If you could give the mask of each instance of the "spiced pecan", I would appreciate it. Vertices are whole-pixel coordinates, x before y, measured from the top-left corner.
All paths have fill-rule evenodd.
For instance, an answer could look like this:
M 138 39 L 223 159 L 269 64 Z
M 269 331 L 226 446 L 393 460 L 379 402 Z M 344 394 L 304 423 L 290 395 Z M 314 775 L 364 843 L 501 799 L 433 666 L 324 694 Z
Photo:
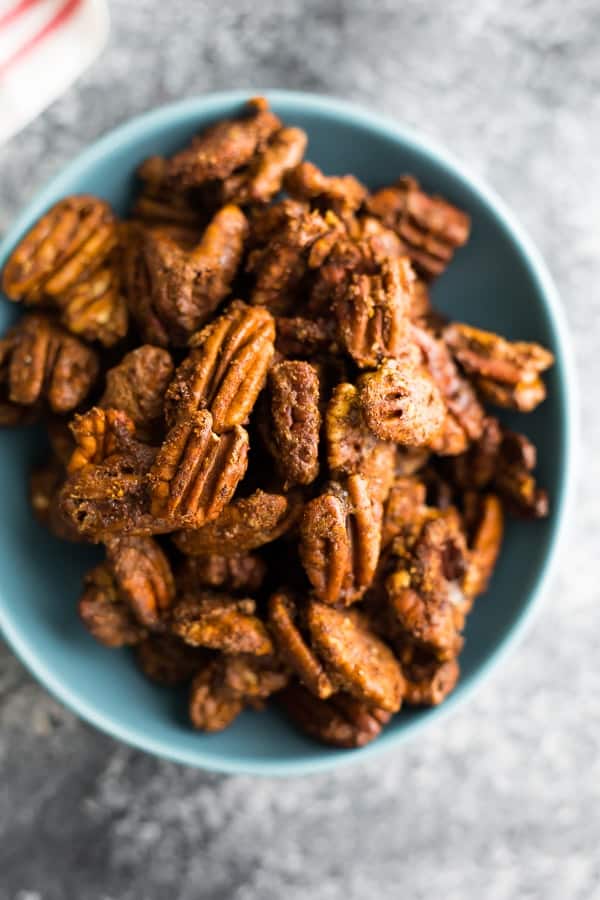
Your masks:
M 166 634 L 153 634 L 137 645 L 135 652 L 136 662 L 145 676 L 152 681 L 162 685 L 171 686 L 183 684 L 189 681 L 210 662 L 210 655 L 201 648 L 193 648 L 174 636 Z
M 487 590 L 501 547 L 504 529 L 502 504 L 497 496 L 493 494 L 479 495 L 473 492 L 464 499 L 469 508 L 470 533 L 468 543 L 468 565 L 463 577 L 461 587 L 468 600 L 473 600 Z
M 326 176 L 313 163 L 306 161 L 301 163 L 288 173 L 285 179 L 285 188 L 292 197 L 296 199 L 312 201 L 321 211 L 330 209 L 339 215 L 344 216 L 352 213 L 360 207 L 367 195 L 367 189 L 353 175 L 337 176 Z
M 66 520 L 61 511 L 59 502 L 60 498 L 60 490 L 64 481 L 65 473 L 63 465 L 55 458 L 46 464 L 36 467 L 31 471 L 29 483 L 29 497 L 32 510 L 37 520 L 56 537 L 62 540 L 78 542 L 82 539 L 76 528 Z
M 219 436 L 212 430 L 213 420 L 209 411 L 201 410 L 181 418 L 168 433 L 147 476 L 151 500 L 150 513 L 157 518 L 169 518 L 183 526 L 198 528 L 218 517 L 231 499 L 247 467 L 248 437 L 246 430 L 238 426 Z
M 78 607 L 81 620 L 87 629 L 98 642 L 110 647 L 118 647 L 137 644 L 146 638 L 147 631 L 137 619 L 119 594 L 113 573 L 107 563 L 103 563 L 89 572 L 84 578 L 84 590 L 80 598 Z
M 281 495 L 268 493 L 259 489 L 248 497 L 235 500 L 227 506 L 216 520 L 200 528 L 180 531 L 174 538 L 176 546 L 185 554 L 201 556 L 216 553 L 230 557 L 247 552 L 269 543 L 282 536 L 296 524 L 302 509 L 302 499 L 296 494 Z
M 268 141 L 281 126 L 280 120 L 268 107 L 268 103 L 262 98 L 256 98 L 248 102 L 245 114 L 238 118 L 220 121 L 206 129 L 193 139 L 189 146 L 174 155 L 165 165 L 165 182 L 177 190 L 198 186 L 215 179 L 225 179 L 238 169 L 251 163 L 256 153 L 262 150 Z
M 67 465 L 67 470 L 71 475 L 87 465 L 98 465 L 110 456 L 129 448 L 134 431 L 134 424 L 126 413 L 120 410 L 93 407 L 85 413 L 75 416 L 70 425 L 75 444 L 72 454 Z
M 70 332 L 89 341 L 98 340 L 104 347 L 111 347 L 126 335 L 128 328 L 128 313 L 126 300 L 121 281 L 121 273 L 116 261 L 103 259 L 99 265 L 84 275 L 56 300 L 62 323 Z
M 352 603 L 361 597 L 371 582 L 376 568 L 380 550 L 382 509 L 381 504 L 370 496 L 369 483 L 362 475 L 350 475 L 347 480 L 345 489 L 335 482 L 328 486 L 325 491 L 306 505 L 300 525 L 300 555 L 305 570 L 317 597 L 327 603 Z
M 319 380 L 316 368 L 307 362 L 284 360 L 271 368 L 269 375 L 270 409 L 270 442 L 278 468 L 287 485 L 296 484 L 310 484 L 317 477 L 319 469 L 318 453 L 321 418 L 319 407 Z
M 366 208 L 370 214 L 382 220 L 385 225 L 396 231 L 415 267 L 425 278 L 430 279 L 441 274 L 451 260 L 455 249 L 465 244 L 469 236 L 470 226 L 469 216 L 440 197 L 427 195 L 420 187 L 416 179 L 409 176 L 402 176 L 395 185 L 381 189 L 366 199 Z
M 372 496 L 377 500 L 384 502 L 393 481 L 396 456 L 394 444 L 376 437 L 366 424 L 357 388 L 350 383 L 342 383 L 337 385 L 327 407 L 325 417 L 325 434 L 327 446 L 327 459 L 331 475 L 337 479 L 350 474 L 362 475 L 368 480 Z
M 299 728 L 310 736 L 328 745 L 340 748 L 356 748 L 364 746 L 379 735 L 383 726 L 392 718 L 389 712 L 366 704 L 347 694 L 338 693 L 327 700 L 319 699 L 299 684 L 291 684 L 278 695 L 278 699 L 285 711 Z
M 190 717 L 193 727 L 210 732 L 223 730 L 238 716 L 247 704 L 259 709 L 267 697 L 286 686 L 288 677 L 273 658 L 268 656 L 260 657 L 241 654 L 237 655 L 223 655 L 212 662 L 195 677 L 191 687 L 189 709 Z
M 35 314 L 22 317 L 7 333 L 0 343 L 0 377 L 4 381 L 8 403 L 18 406 L 32 406 L 45 400 L 52 412 L 62 414 L 72 411 L 85 399 L 96 379 L 98 371 L 98 358 L 94 351 L 45 316 Z
M 63 293 L 78 281 L 84 272 L 106 256 L 115 245 L 117 237 L 115 223 L 110 208 L 104 201 L 89 195 L 73 196 L 60 201 L 38 220 L 13 251 L 4 268 L 2 283 L 3 290 L 9 299 L 34 304 L 48 296 L 53 297 Z
M 411 305 L 412 282 L 414 275 L 407 258 L 394 259 L 386 258 L 374 273 L 359 272 L 351 274 L 348 286 L 337 292 L 333 305 L 334 314 L 337 318 L 340 340 L 360 368 L 370 368 L 376 366 L 382 359 L 398 356 L 405 347 L 408 340 L 407 316 Z
M 441 660 L 455 658 L 462 645 L 461 632 L 469 603 L 462 589 L 462 579 L 468 567 L 468 554 L 464 537 L 455 512 L 449 510 L 450 515 L 437 515 L 424 523 L 420 533 L 412 547 L 405 534 L 393 541 L 392 550 L 396 557 L 394 569 L 386 580 L 391 633 L 402 639 L 406 639 L 432 652 Z
M 535 343 L 519 341 L 511 342 L 494 333 L 460 323 L 452 323 L 443 330 L 444 340 L 464 370 L 473 376 L 474 382 L 484 399 L 497 405 L 527 412 L 535 408 L 546 397 L 546 388 L 539 374 L 552 366 L 554 359 L 552 353 Z
M 142 191 L 138 196 L 132 210 L 133 216 L 149 227 L 175 227 L 197 232 L 203 225 L 206 217 L 202 194 L 194 189 L 175 191 L 169 186 L 166 180 L 167 160 L 157 155 L 146 159 L 138 168 L 137 175 L 143 183 Z
M 293 127 L 283 127 L 274 133 L 262 151 L 257 154 L 245 171 L 235 172 L 224 180 L 222 187 L 223 196 L 229 201 L 242 205 L 253 203 L 265 204 L 280 191 L 285 174 L 302 160 L 307 144 L 307 135 L 302 129 Z
M 239 599 L 227 594 L 208 591 L 201 591 L 186 595 L 179 600 L 173 610 L 171 626 L 173 632 L 191 646 L 201 646 L 230 653 L 246 653 L 260 655 L 267 655 L 273 653 L 273 646 L 263 622 L 255 615 L 256 607 L 255 601 L 249 598 Z
M 174 423 L 180 415 L 202 408 L 209 409 L 212 414 L 214 430 L 219 433 L 246 422 L 266 378 L 268 366 L 274 351 L 273 343 L 275 331 L 273 318 L 267 310 L 251 308 L 240 302 L 234 302 L 223 315 L 195 335 L 190 342 L 193 349 L 177 370 L 165 398 L 168 421 Z
M 382 530 L 382 547 L 386 549 L 397 536 L 402 535 L 404 543 L 415 543 L 409 538 L 410 533 L 415 539 L 427 515 L 426 500 L 427 487 L 425 483 L 416 476 L 403 476 L 396 478 L 385 503 Z
M 269 604 L 268 624 L 280 656 L 314 695 L 324 699 L 330 696 L 335 690 L 334 683 L 327 673 L 322 663 L 311 648 L 305 627 L 301 629 L 299 621 L 300 615 L 298 604 L 292 593 L 287 590 L 280 590 L 270 597 Z
M 162 348 L 149 345 L 142 345 L 124 356 L 118 364 L 107 371 L 105 378 L 105 389 L 98 406 L 104 408 L 113 408 L 125 412 L 134 424 L 138 434 L 142 436 L 151 436 L 162 419 L 165 392 L 173 376 L 174 367 L 170 354 Z
M 542 518 L 548 515 L 548 493 L 539 487 L 533 474 L 537 460 L 537 450 L 525 435 L 504 429 L 493 480 L 493 488 L 497 490 L 512 512 L 525 518 Z
M 420 362 L 418 351 L 411 344 L 400 358 L 385 360 L 375 371 L 365 373 L 358 378 L 357 386 L 365 420 L 372 432 L 383 440 L 390 440 L 410 446 L 431 446 L 442 430 L 446 416 L 446 408 L 439 390 L 428 371 Z
M 401 650 L 400 657 L 405 683 L 405 704 L 413 706 L 432 706 L 439 705 L 454 689 L 458 680 L 460 672 L 458 661 L 454 658 L 440 660 L 434 655 L 411 644 L 407 644 Z
M 140 623 L 152 629 L 163 628 L 166 615 L 175 600 L 175 585 L 169 562 L 157 542 L 150 537 L 136 536 L 124 536 L 109 539 L 106 544 L 108 562 L 111 567 L 120 596 L 129 606 Z
M 276 351 L 287 357 L 298 358 L 310 358 L 318 354 L 338 352 L 337 331 L 335 324 L 331 319 L 308 319 L 300 316 L 292 317 L 277 316 L 276 321 L 276 334 L 275 345 Z
M 205 556 L 194 557 L 186 556 L 177 574 L 177 584 L 179 590 L 187 593 L 194 592 L 201 588 L 218 588 L 229 593 L 244 592 L 252 593 L 260 588 L 267 572 L 266 563 L 256 554 L 242 554 L 228 557 L 220 554 L 213 553 Z

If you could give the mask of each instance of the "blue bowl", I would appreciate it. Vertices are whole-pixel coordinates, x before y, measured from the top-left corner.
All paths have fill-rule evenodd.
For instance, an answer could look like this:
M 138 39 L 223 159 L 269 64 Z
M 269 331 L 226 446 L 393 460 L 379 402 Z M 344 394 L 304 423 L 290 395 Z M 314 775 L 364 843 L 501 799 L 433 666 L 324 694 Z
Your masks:
M 507 417 L 534 440 L 539 449 L 539 481 L 550 491 L 551 515 L 543 522 L 509 524 L 502 555 L 489 592 L 478 601 L 468 621 L 460 684 L 440 708 L 403 711 L 373 744 L 356 751 L 326 749 L 297 733 L 276 711 L 247 712 L 226 732 L 212 736 L 195 733 L 187 723 L 185 692 L 158 688 L 140 675 L 127 651 L 110 651 L 96 644 L 80 625 L 75 608 L 83 573 L 100 558 L 98 549 L 63 544 L 49 536 L 31 517 L 26 496 L 28 469 L 44 450 L 44 435 L 38 430 L 3 431 L 0 443 L 0 494 L 5 512 L 0 523 L 0 623 L 11 646 L 31 671 L 56 697 L 88 721 L 117 738 L 156 755 L 207 769 L 272 775 L 314 772 L 368 757 L 412 738 L 468 698 L 520 635 L 547 583 L 565 522 L 572 480 L 576 406 L 574 372 L 564 317 L 554 285 L 537 250 L 500 200 L 443 150 L 394 123 L 340 101 L 307 94 L 272 91 L 268 95 L 277 113 L 287 122 L 305 128 L 310 138 L 308 157 L 329 173 L 352 173 L 372 187 L 392 182 L 402 172 L 414 173 L 424 186 L 470 212 L 473 222 L 472 237 L 434 289 L 434 302 L 450 316 L 516 338 L 537 340 L 554 350 L 557 363 L 548 376 L 548 399 L 532 415 Z M 98 194 L 124 214 L 132 197 L 135 167 L 150 154 L 169 154 L 212 120 L 237 113 L 248 93 L 234 92 L 188 100 L 150 112 L 112 131 L 80 155 L 38 195 L 16 221 L 0 248 L 0 266 L 22 235 L 47 208 L 64 195 L 83 192 Z M 0 304 L 1 331 L 21 312 L 13 304 Z

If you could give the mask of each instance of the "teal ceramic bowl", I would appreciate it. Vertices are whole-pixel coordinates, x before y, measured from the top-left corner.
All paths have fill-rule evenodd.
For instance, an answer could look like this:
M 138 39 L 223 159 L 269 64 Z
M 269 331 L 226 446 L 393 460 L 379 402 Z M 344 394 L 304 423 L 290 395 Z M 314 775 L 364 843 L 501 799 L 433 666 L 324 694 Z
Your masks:
M 4 431 L 0 437 L 0 491 L 3 513 L 0 520 L 0 623 L 15 652 L 51 693 L 83 718 L 117 738 L 153 754 L 206 769 L 271 775 L 315 772 L 395 748 L 423 731 L 467 699 L 522 632 L 547 583 L 564 527 L 573 466 L 575 400 L 573 368 L 564 317 L 554 285 L 538 252 L 503 203 L 443 150 L 392 121 L 368 113 L 344 102 L 312 95 L 272 91 L 268 95 L 276 111 L 286 122 L 306 128 L 310 139 L 308 157 L 329 173 L 353 173 L 370 186 L 385 185 L 404 172 L 414 173 L 423 184 L 469 212 L 473 221 L 472 238 L 434 289 L 435 303 L 450 316 L 518 338 L 538 340 L 552 349 L 557 361 L 548 378 L 549 398 L 536 412 L 517 421 L 539 447 L 539 480 L 551 493 L 551 517 L 535 523 L 510 522 L 502 555 L 489 592 L 478 601 L 468 622 L 460 685 L 446 703 L 435 709 L 403 711 L 373 744 L 356 751 L 326 749 L 297 733 L 276 711 L 247 712 L 226 732 L 216 735 L 197 734 L 187 725 L 185 692 L 159 688 L 142 678 L 127 651 L 111 651 L 96 644 L 79 624 L 75 608 L 82 575 L 100 557 L 97 550 L 58 543 L 33 521 L 27 505 L 26 484 L 29 466 L 44 454 L 44 436 L 37 430 Z M 135 168 L 147 155 L 172 153 L 209 121 L 238 112 L 248 93 L 234 92 L 187 100 L 143 115 L 106 135 L 70 164 L 28 205 L 0 246 L 0 265 L 24 232 L 54 201 L 70 193 L 91 192 L 106 198 L 120 213 L 125 211 L 133 192 Z M 0 306 L 2 332 L 19 311 L 5 301 Z

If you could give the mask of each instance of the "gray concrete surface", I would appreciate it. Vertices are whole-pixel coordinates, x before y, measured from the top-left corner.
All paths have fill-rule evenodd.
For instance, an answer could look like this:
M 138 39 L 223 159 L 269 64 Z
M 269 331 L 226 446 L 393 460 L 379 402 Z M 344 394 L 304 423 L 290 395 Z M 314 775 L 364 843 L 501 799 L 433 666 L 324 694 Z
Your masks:
M 543 251 L 558 282 L 575 339 L 582 390 L 584 437 L 581 485 L 572 538 L 543 613 L 520 648 L 471 703 L 420 742 L 368 764 L 309 779 L 271 780 L 214 776 L 154 760 L 98 734 L 53 702 L 5 648 L 0 653 L 0 897 L 4 900 L 296 900 L 347 900 L 443 897 L 447 900 L 589 900 L 600 895 L 600 724 L 598 527 L 600 502 L 600 353 L 600 166 L 600 6 L 591 0 L 513 2 L 460 0 L 442 3 L 342 0 L 243 0 L 227 3 L 210 0 L 113 0 L 111 41 L 103 56 L 62 99 L 0 152 L 0 232 L 29 197 L 79 149 L 117 123 L 166 100 L 229 87 L 275 86 L 322 91 L 359 101 L 439 138 L 492 184 L 517 211 Z

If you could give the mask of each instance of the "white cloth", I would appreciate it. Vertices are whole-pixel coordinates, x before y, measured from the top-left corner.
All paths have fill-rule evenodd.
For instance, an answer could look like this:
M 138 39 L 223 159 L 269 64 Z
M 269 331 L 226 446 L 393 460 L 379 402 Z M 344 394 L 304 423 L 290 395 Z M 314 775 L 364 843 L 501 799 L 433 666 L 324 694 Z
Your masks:
M 34 118 L 65 90 L 99 54 L 108 36 L 108 15 L 106 0 L 0 0 L 0 143 L 8 139 Z

